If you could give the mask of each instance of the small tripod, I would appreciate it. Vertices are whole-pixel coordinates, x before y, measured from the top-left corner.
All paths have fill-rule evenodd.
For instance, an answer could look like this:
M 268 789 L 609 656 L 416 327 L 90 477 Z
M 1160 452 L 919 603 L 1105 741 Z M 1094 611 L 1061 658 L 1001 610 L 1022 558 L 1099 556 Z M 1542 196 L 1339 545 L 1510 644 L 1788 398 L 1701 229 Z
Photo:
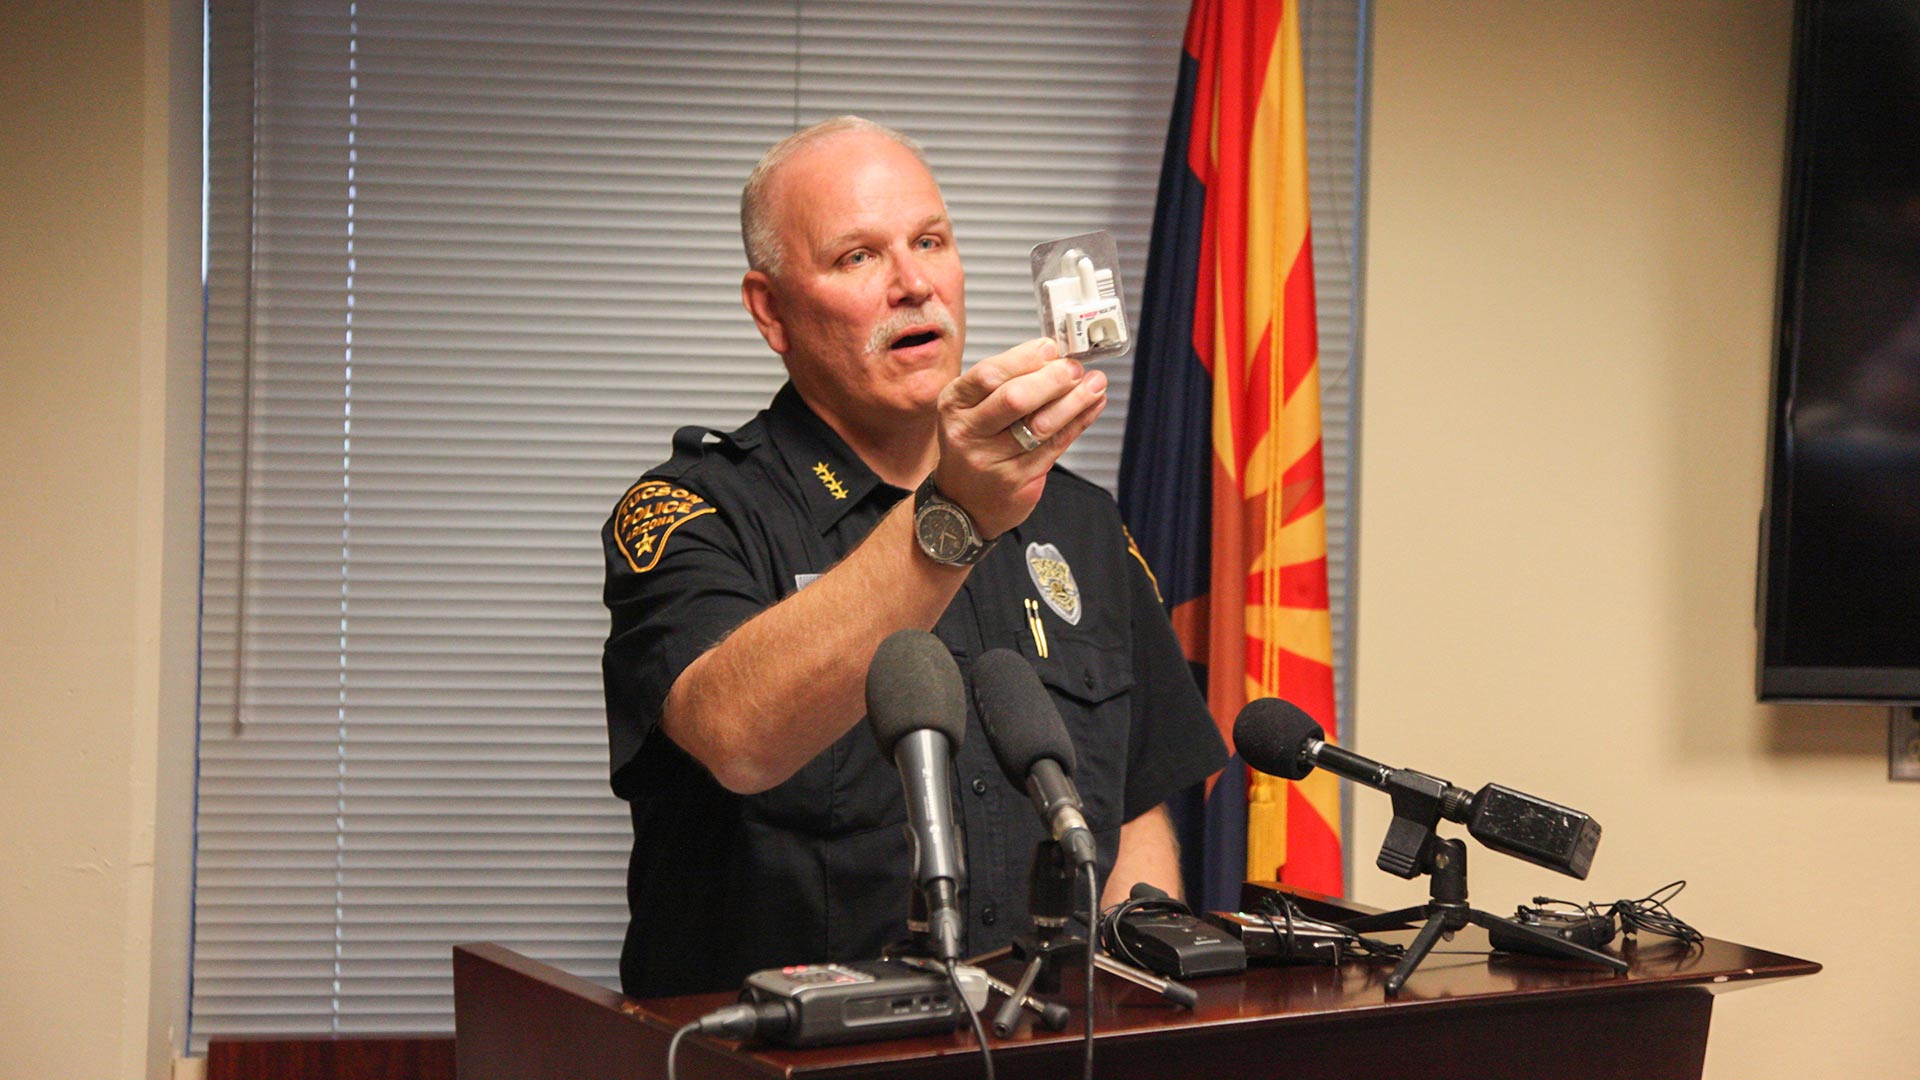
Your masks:
M 1466 846 L 1458 839 L 1441 839 L 1433 832 L 1440 819 L 1444 782 L 1420 774 L 1401 772 L 1386 782 L 1396 813 L 1376 862 L 1380 869 L 1407 879 L 1423 874 L 1430 877 L 1430 899 L 1426 904 L 1342 921 L 1342 925 L 1359 933 L 1404 927 L 1409 921 L 1424 920 L 1423 926 L 1384 985 L 1388 996 L 1396 996 L 1410 975 L 1440 940 L 1471 923 L 1487 929 L 1499 926 L 1553 954 L 1602 964 L 1621 974 L 1630 966 L 1623 960 L 1561 938 L 1549 932 L 1473 908 L 1468 903 Z
M 882 950 L 882 957 L 934 974 L 944 974 L 946 969 L 940 961 L 935 959 L 924 898 L 916 887 L 910 898 L 907 938 L 894 942 Z M 1068 1011 L 1064 1006 L 1028 995 L 1022 998 L 1015 987 L 995 977 L 979 966 L 983 962 L 1005 954 L 1007 949 L 965 962 L 961 969 L 978 972 L 988 989 L 1001 993 L 1036 1013 L 1048 1030 L 1061 1031 L 1068 1022 Z M 1002 1031 L 996 1021 L 996 1034 L 1004 1037 L 1012 1030 L 1010 1021 Z
M 1008 997 L 991 1024 L 996 1035 L 1004 1038 L 1012 1032 L 1022 1007 L 1038 1009 L 1043 1024 L 1050 1030 L 1062 1030 L 1069 1018 L 1065 1006 L 1041 1001 L 1034 994 L 1058 992 L 1060 985 L 1060 963 L 1084 958 L 1088 940 L 1065 930 L 1073 911 L 1072 893 L 1076 875 L 1058 843 L 1046 839 L 1037 844 L 1029 878 L 1029 903 L 1034 932 L 1017 936 L 1011 945 L 970 959 L 970 963 L 980 965 L 1011 955 L 1028 963 L 1017 986 L 1008 991 Z M 1191 1010 L 1198 996 L 1183 984 L 1162 978 L 1094 950 L 1095 968 L 1145 987 Z

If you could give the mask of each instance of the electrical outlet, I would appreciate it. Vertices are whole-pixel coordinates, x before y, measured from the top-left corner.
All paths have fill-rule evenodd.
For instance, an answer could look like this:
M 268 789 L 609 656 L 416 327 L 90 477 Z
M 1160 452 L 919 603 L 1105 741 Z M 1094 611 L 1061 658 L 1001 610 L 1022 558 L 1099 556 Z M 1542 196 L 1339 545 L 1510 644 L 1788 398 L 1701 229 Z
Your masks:
M 1888 751 L 1889 759 L 1889 780 L 1920 781 L 1920 708 L 1899 707 L 1890 710 Z

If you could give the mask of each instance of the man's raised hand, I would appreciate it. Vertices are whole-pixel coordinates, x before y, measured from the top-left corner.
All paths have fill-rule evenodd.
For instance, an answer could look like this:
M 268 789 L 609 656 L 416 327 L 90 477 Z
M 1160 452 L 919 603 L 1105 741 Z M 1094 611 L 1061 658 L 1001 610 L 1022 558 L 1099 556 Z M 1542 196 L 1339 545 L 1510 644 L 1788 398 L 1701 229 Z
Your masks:
M 1054 341 L 1039 337 L 978 363 L 945 386 L 939 401 L 940 460 L 932 476 L 941 493 L 967 510 L 984 536 L 995 537 L 1021 523 L 1038 502 L 1048 471 L 1070 444 L 1092 424 L 1107 403 L 1105 372 L 1085 370 L 1077 361 L 1059 357 Z M 1024 433 L 1040 443 L 1029 451 L 1022 443 Z M 1028 431 L 1016 435 L 1014 428 L 1023 423 Z

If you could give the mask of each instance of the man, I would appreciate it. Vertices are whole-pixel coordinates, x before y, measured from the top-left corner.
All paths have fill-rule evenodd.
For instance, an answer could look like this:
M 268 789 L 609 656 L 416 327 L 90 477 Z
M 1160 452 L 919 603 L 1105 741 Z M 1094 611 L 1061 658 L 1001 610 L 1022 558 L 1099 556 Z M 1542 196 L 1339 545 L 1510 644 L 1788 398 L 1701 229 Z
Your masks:
M 670 460 L 629 489 L 603 531 L 612 630 L 603 656 L 615 792 L 631 802 L 635 834 L 622 987 L 639 996 L 729 988 L 754 969 L 798 962 L 871 958 L 905 931 L 911 861 L 900 778 L 862 723 L 865 671 L 881 639 L 903 627 L 933 628 L 962 664 L 996 646 L 1022 650 L 1063 707 L 1110 897 L 1143 879 L 1177 892 L 1178 859 L 1162 801 L 1222 765 L 1225 754 L 1110 497 L 1052 464 L 1105 407 L 1106 380 L 1036 339 L 960 371 L 965 324 L 962 268 L 942 195 L 916 148 L 904 135 L 846 116 L 802 131 L 770 150 L 743 190 L 742 225 L 749 261 L 742 301 L 792 380 L 757 418 L 731 434 L 682 429 Z M 975 718 L 955 762 L 971 889 L 963 901 L 971 951 L 993 948 L 1024 928 L 1027 869 L 1042 827 L 1026 798 L 1000 775 Z

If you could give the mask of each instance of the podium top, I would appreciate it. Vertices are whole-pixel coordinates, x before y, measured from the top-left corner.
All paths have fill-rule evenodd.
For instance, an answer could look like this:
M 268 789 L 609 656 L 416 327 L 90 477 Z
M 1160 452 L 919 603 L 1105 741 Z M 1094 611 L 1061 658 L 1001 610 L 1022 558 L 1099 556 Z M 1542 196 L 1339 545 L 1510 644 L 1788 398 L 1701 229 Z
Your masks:
M 1272 967 L 1191 982 L 1199 1001 L 1190 1014 L 1147 990 L 1103 976 L 1096 989 L 1096 1068 L 1103 1078 L 1187 1076 L 1398 1077 L 1602 1076 L 1697 1077 L 1704 1059 L 1706 1028 L 1714 993 L 1818 972 L 1816 963 L 1712 938 L 1695 949 L 1670 939 L 1627 941 L 1613 949 L 1631 964 L 1624 976 L 1576 961 L 1490 953 L 1484 931 L 1471 926 L 1435 951 L 1395 998 L 1384 993 L 1391 961 L 1352 960 L 1337 967 Z M 455 948 L 457 1054 L 461 1080 L 663 1077 L 667 1039 L 682 1025 L 736 998 L 727 992 L 637 1001 L 492 944 Z M 745 1046 L 692 1037 L 681 1046 L 681 1077 L 978 1077 L 981 1062 L 970 1029 L 953 1033 L 816 1049 Z M 990 1039 L 1002 1077 L 1077 1075 L 1081 1043 L 1081 979 L 1069 975 L 1059 996 L 1076 1014 L 1065 1032 L 1049 1032 L 1025 1023 L 1007 1039 Z M 1396 941 L 1412 932 L 1387 932 L 1375 936 Z

